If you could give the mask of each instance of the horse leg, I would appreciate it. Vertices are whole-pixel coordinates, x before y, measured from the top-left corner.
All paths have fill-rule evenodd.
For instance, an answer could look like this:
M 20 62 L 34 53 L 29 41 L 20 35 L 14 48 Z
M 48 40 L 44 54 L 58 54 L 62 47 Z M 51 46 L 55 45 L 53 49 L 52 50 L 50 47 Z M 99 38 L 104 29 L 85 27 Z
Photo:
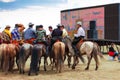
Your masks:
M 96 67 L 95 70 L 98 70 L 98 67 L 99 63 L 97 54 L 93 54 L 95 55 L 93 56 L 96 63 Z
M 44 56 L 44 71 L 47 71 L 46 67 L 47 61 L 47 56 Z
M 64 56 L 62 56 L 60 62 L 60 68 L 59 72 L 61 73 L 63 68 L 64 58 Z
M 80 59 L 83 63 L 85 63 L 84 59 L 81 54 L 80 52 L 78 55 Z
M 62 60 L 59 60 L 59 73 L 63 72 L 62 71 Z
M 89 67 L 92 57 L 92 54 L 91 56 L 88 56 L 88 60 L 87 67 L 84 69 L 87 70 L 89 69 Z
M 51 70 L 53 70 L 55 62 L 55 60 L 51 58 L 51 68 L 52 66 Z
M 56 58 L 55 61 L 56 73 L 58 73 L 58 65 L 59 67 L 58 61 Z
M 67 58 L 68 64 L 69 69 L 71 65 L 71 56 L 68 56 L 68 60 Z
M 7 75 L 9 68 L 9 57 L 6 57 L 9 55 L 7 54 L 8 55 L 4 54 L 5 56 L 4 57 L 3 68 L 3 72 L 4 70 L 6 75 Z
M 0 69 L 2 69 L 2 59 L 0 55 Z
M 72 57 L 75 59 L 73 59 L 74 61 L 72 67 L 72 69 L 75 69 L 77 58 L 77 56 Z
M 31 66 L 30 69 L 28 73 L 28 76 L 32 75 L 31 74 Z
M 65 54 L 64 60 L 65 62 L 66 56 Z
M 19 56 L 20 55 L 16 54 L 16 63 L 19 71 Z
M 21 67 L 20 73 L 24 74 L 26 72 L 24 70 L 26 61 L 22 61 L 24 62 L 21 64 L 22 69 Z
M 8 64 L 10 64 L 9 69 L 13 74 L 14 61 L 14 57 L 11 57 L 10 63 Z
M 41 71 L 40 70 L 41 58 L 40 58 L 38 63 L 37 70 L 37 71 Z

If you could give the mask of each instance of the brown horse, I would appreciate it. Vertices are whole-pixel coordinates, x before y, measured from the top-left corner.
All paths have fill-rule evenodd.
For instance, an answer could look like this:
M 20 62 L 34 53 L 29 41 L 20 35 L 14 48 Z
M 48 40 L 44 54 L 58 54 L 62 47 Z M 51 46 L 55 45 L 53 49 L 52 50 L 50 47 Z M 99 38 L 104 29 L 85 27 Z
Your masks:
M 35 44 L 33 47 L 31 57 L 30 69 L 28 75 L 32 75 L 30 74 L 34 72 L 37 76 L 39 70 L 42 56 L 44 56 L 44 71 L 46 71 L 47 55 L 46 54 L 46 46 L 45 45 L 41 43 L 42 44 Z
M 62 67 L 64 62 L 65 52 L 65 44 L 62 42 L 58 42 L 60 41 L 56 42 L 53 44 L 53 50 L 52 48 L 53 52 L 53 56 L 54 55 L 53 59 L 53 63 L 55 63 L 56 71 L 57 72 L 61 72 L 62 71 Z
M 22 73 L 23 75 L 25 71 L 24 70 L 25 64 L 29 56 L 31 55 L 32 51 L 33 45 L 32 45 L 28 43 L 25 43 L 21 46 L 19 56 L 19 62 L 18 60 L 19 64 L 19 69 L 20 75 Z
M 7 46 L 7 44 L 1 44 L 0 47 L 0 69 L 4 70 L 3 69 L 3 56 L 4 50 Z
M 96 67 L 95 70 L 99 69 L 98 68 L 99 62 L 97 54 L 98 55 L 102 58 L 103 58 L 103 56 L 101 52 L 100 53 L 100 49 L 97 43 L 89 41 L 84 41 L 86 42 L 81 43 L 83 44 L 79 43 L 78 44 L 80 54 L 78 55 L 85 55 L 86 53 L 88 60 L 87 67 L 84 69 L 87 70 L 89 69 L 89 66 L 92 58 L 93 56 L 96 63 Z M 78 60 L 74 58 L 74 63 L 72 67 L 74 69 L 75 69 L 76 63 L 77 65 L 76 60 Z M 80 45 L 79 46 L 79 44 L 80 44 Z
M 14 63 L 15 57 L 16 57 L 18 53 L 17 54 L 17 49 L 18 47 L 16 45 L 12 44 L 8 44 L 9 49 L 8 54 L 9 52 L 9 70 L 12 71 L 13 71 Z
M 5 73 L 6 75 L 8 72 L 9 71 L 13 72 L 14 63 L 14 59 L 15 59 L 17 53 L 17 49 L 15 45 L 13 44 L 6 44 L 4 43 L 0 45 L 0 50 L 2 51 L 0 51 L 2 58 L 1 56 L 2 63 L 1 67 L 2 65 L 2 69 Z

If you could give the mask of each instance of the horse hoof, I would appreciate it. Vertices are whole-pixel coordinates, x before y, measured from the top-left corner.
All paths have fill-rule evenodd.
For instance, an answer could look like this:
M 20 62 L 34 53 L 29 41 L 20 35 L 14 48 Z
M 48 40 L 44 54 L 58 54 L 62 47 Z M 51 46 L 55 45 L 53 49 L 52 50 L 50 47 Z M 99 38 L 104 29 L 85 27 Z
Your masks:
M 88 70 L 88 68 L 85 68 L 85 70 Z
M 94 70 L 97 71 L 99 69 L 97 68 Z
M 32 73 L 28 73 L 28 76 L 32 75 L 30 74 Z
M 46 69 L 43 71 L 48 71 Z
M 21 72 L 18 73 L 21 74 Z
M 38 75 L 37 71 L 36 74 L 37 75 Z
M 75 69 L 75 66 L 72 66 L 72 69 Z

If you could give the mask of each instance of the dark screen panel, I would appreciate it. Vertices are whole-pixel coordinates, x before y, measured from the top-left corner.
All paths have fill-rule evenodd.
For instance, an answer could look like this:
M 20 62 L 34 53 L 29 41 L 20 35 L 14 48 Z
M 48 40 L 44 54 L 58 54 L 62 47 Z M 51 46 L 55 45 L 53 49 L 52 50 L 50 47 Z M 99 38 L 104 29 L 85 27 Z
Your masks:
M 114 5 L 105 6 L 105 39 L 115 40 L 119 40 L 119 5 L 117 4 L 112 4 Z

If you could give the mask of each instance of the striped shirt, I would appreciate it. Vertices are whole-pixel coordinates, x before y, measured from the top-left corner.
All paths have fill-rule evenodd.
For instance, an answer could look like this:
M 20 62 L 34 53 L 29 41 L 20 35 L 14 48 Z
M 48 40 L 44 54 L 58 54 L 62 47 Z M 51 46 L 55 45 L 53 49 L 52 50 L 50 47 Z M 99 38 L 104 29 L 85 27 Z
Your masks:
M 20 40 L 20 34 L 17 28 L 13 29 L 11 33 L 12 35 L 12 40 Z

